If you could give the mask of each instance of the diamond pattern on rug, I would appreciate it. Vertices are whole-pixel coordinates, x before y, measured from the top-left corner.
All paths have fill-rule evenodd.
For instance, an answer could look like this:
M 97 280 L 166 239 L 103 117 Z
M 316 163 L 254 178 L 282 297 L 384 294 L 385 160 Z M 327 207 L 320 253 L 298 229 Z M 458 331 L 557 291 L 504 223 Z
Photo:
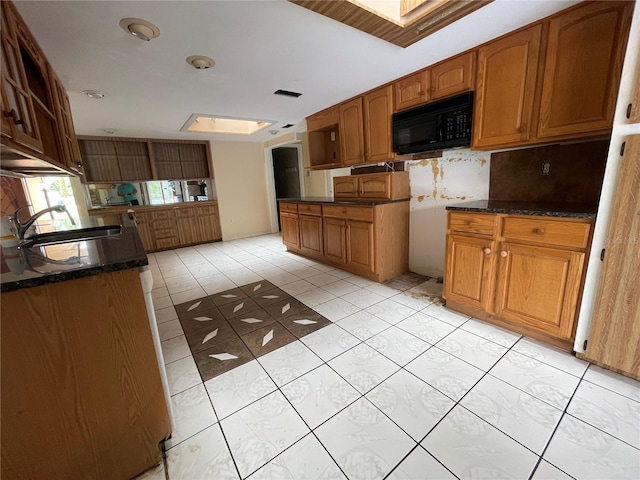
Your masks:
M 263 280 L 181 304 L 175 307 L 186 338 L 203 381 L 206 381 L 296 340 L 306 335 L 331 324 L 329 320 L 289 295 L 270 282 Z

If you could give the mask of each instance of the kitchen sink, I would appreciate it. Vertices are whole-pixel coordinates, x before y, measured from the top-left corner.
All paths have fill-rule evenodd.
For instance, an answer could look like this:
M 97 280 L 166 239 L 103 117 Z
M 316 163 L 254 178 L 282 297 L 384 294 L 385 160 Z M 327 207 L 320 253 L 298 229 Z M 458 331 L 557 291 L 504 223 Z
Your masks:
M 35 246 L 39 246 L 75 242 L 116 236 L 121 234 L 122 230 L 122 225 L 107 225 L 103 226 L 98 226 L 62 231 L 50 232 L 34 235 L 26 239 L 20 243 L 20 248 L 30 248 Z

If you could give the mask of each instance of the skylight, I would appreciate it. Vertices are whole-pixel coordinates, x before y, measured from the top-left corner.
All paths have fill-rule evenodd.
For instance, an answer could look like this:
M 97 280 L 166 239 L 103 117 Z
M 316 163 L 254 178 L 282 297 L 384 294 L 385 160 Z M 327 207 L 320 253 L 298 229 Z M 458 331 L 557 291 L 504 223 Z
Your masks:
M 214 133 L 231 134 L 250 135 L 272 125 L 274 122 L 262 120 L 247 119 L 200 114 L 193 114 L 181 129 L 183 131 L 198 133 Z

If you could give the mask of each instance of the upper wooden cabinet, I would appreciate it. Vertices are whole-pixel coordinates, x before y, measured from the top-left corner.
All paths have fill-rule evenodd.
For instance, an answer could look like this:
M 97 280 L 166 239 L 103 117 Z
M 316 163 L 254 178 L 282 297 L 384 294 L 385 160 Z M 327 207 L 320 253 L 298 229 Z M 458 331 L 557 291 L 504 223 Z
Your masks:
M 481 47 L 478 51 L 477 85 L 475 99 L 473 136 L 472 145 L 477 148 L 485 148 L 525 142 L 532 136 L 534 98 L 542 29 L 541 24 L 505 37 Z
M 476 52 L 474 51 L 447 60 L 430 67 L 430 87 L 431 93 L 430 98 L 433 100 L 448 96 L 473 89 L 475 84 L 476 64 Z
M 346 166 L 358 164 L 365 162 L 364 127 L 363 122 L 363 97 L 358 97 L 350 101 L 340 104 L 339 125 L 340 138 L 342 150 L 342 164 Z
M 341 147 L 339 129 L 339 121 L 340 111 L 339 104 L 331 107 L 306 118 L 308 134 L 309 155 L 311 168 L 335 168 L 341 166 Z
M 540 115 L 537 134 L 538 138 L 573 137 L 600 133 L 607 134 L 611 129 L 628 33 L 633 2 L 589 2 L 550 20 L 540 106 Z
M 2 112 L 2 145 L 28 159 L 38 159 L 34 162 L 26 160 L 21 163 L 14 158 L 2 158 L 2 168 L 22 173 L 45 174 L 81 174 L 82 170 L 68 99 L 63 87 L 31 33 L 11 2 L 5 0 L 2 4 L 2 20 L 0 39 L 2 55 L 1 84 Z
M 155 162 L 157 179 L 188 179 L 209 178 L 209 151 L 208 142 L 179 142 L 163 142 L 153 141 L 152 145 Z
M 395 111 L 398 111 L 425 103 L 430 99 L 430 71 L 425 69 L 396 81 L 393 86 L 395 98 Z
M 389 86 L 378 89 L 363 96 L 364 110 L 364 117 L 365 159 L 366 163 L 375 162 L 382 162 L 391 159 L 394 155 L 392 151 L 392 125 L 393 103 L 393 88 L 390 84 Z

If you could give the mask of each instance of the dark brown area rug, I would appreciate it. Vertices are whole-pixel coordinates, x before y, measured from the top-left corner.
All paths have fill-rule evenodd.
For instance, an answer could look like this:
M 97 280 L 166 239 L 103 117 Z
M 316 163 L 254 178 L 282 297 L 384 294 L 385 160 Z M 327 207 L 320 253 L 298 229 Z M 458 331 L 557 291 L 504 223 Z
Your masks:
M 332 323 L 324 317 L 286 293 L 268 281 L 260 281 L 174 306 L 203 381 L 208 380 L 283 346 Z

